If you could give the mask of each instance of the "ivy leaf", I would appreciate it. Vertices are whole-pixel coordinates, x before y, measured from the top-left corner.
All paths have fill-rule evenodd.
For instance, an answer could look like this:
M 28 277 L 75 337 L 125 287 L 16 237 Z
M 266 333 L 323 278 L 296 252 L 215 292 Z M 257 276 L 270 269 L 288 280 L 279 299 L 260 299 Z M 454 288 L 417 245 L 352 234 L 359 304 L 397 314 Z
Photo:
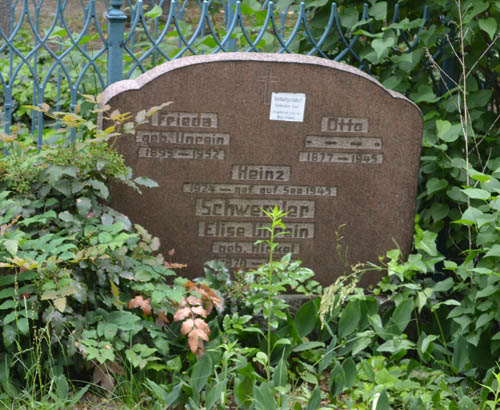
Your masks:
M 436 120 L 436 125 L 438 138 L 446 142 L 453 142 L 457 140 L 460 136 L 462 132 L 462 128 L 461 124 L 452 124 L 448 121 L 444 120 L 440 120 Z
M 371 44 L 376 53 L 378 61 L 379 60 L 389 53 L 390 48 L 395 45 L 396 41 L 396 36 L 394 32 L 388 29 L 381 38 L 374 39 Z
M 379 2 L 381 3 L 377 3 L 372 6 L 369 12 L 369 15 L 375 18 L 375 20 L 385 20 L 387 13 L 387 2 Z
M 415 248 L 422 250 L 429 254 L 431 256 L 437 256 L 438 254 L 436 243 L 437 234 L 433 232 L 429 231 L 423 231 L 422 236 L 418 235 L 415 240 Z

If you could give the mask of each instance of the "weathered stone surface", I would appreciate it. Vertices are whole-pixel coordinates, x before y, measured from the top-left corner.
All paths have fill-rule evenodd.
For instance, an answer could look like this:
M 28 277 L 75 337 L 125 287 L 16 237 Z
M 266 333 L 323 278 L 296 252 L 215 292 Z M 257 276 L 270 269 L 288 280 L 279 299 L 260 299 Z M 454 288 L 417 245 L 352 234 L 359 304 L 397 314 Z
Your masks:
M 117 145 L 136 175 L 147 176 L 157 181 L 162 187 L 145 191 L 142 197 L 121 186 L 114 191 L 114 205 L 162 239 L 162 251 L 176 248 L 176 261 L 188 264 L 187 274 L 201 276 L 203 261 L 216 258 L 224 260 L 230 268 L 254 268 L 266 260 L 267 250 L 264 245 L 254 245 L 255 240 L 264 238 L 265 231 L 257 229 L 269 223 L 259 208 L 277 205 L 290 213 L 285 220 L 289 232 L 277 249 L 278 256 L 290 252 L 314 270 L 320 283 L 329 284 L 356 262 L 373 261 L 397 244 L 406 255 L 411 249 L 416 200 L 417 180 L 423 120 L 419 109 L 405 97 L 386 89 L 366 74 L 352 67 L 310 56 L 243 53 L 230 53 L 183 58 L 161 65 L 137 78 L 112 84 L 104 93 L 104 102 L 123 112 L 135 112 L 168 101 L 174 102 L 139 127 L 135 136 L 125 134 Z M 336 232 L 342 227 L 344 252 L 349 256 L 346 264 L 336 253 Z M 364 284 L 377 279 L 372 275 Z

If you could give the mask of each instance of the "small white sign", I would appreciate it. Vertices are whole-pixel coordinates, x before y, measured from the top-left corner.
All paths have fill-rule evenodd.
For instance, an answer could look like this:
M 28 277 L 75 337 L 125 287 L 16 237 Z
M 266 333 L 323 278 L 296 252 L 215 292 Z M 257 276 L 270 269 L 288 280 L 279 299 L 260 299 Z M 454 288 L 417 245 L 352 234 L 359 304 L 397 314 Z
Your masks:
M 303 122 L 304 118 L 304 114 L 306 97 L 304 93 L 273 93 L 272 94 L 270 112 L 270 120 L 297 122 Z

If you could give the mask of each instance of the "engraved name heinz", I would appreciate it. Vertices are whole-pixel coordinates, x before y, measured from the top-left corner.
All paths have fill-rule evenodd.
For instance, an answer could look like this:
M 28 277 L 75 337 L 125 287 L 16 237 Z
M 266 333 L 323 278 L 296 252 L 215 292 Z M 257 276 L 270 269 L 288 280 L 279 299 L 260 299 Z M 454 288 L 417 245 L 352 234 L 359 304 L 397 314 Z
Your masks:
M 234 165 L 232 168 L 232 180 L 246 180 L 269 181 L 289 181 L 291 173 L 291 166 L 256 165 Z

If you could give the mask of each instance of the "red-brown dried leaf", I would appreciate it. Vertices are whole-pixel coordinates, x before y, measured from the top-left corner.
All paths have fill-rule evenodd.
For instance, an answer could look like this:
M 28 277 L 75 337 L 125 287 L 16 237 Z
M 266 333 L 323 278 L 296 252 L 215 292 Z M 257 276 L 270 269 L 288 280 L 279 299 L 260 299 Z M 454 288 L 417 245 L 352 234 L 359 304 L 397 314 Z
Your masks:
M 150 316 L 152 311 L 151 303 L 150 299 L 145 299 L 141 296 L 139 295 L 129 301 L 128 306 L 129 309 L 140 307 L 146 316 Z
M 185 335 L 193 330 L 194 328 L 195 323 L 193 319 L 187 319 L 182 323 L 181 330 L 181 334 L 184 335 Z
M 186 307 L 178 310 L 175 314 L 173 320 L 174 322 L 186 319 L 188 317 L 191 315 L 191 308 L 187 307 Z
M 165 311 L 159 311 L 155 319 L 155 323 L 160 326 L 162 326 L 168 323 L 169 323 L 169 321 L 164 312 Z
M 199 315 L 205 318 L 207 317 L 207 313 L 205 309 L 201 306 L 195 306 L 191 308 L 191 310 L 194 314 Z
M 198 337 L 206 341 L 210 340 L 209 339 L 207 334 L 201 329 L 195 329 L 190 333 L 190 337 L 192 332 L 193 333 L 197 335 L 197 337 Z
M 208 285 L 204 284 L 199 284 L 198 287 L 197 291 L 221 309 L 222 309 L 222 302 L 220 297 L 218 297 L 214 290 L 209 287 Z
M 208 325 L 203 319 L 198 318 L 194 320 L 194 324 L 198 330 L 199 329 L 202 330 L 207 336 L 211 333 L 210 329 Z
M 95 385 L 99 385 L 110 394 L 114 390 L 115 382 L 115 381 L 112 375 L 108 373 L 103 372 L 102 368 L 96 367 L 94 368 L 93 377 L 93 382 Z
M 186 300 L 192 306 L 200 306 L 202 305 L 202 301 L 198 298 L 192 295 L 190 296 L 188 296 Z
M 106 366 L 109 371 L 114 374 L 120 375 L 124 375 L 126 373 L 125 372 L 122 366 L 116 362 L 107 360 L 105 363 Z
M 213 303 L 210 299 L 208 299 L 204 298 L 203 302 L 203 307 L 205 308 L 207 315 L 210 315 L 211 311 L 212 312 L 214 304 Z
M 196 285 L 194 282 L 188 280 L 188 281 L 185 282 L 184 285 L 185 288 L 190 290 L 191 289 L 197 286 Z
M 193 354 L 194 354 L 197 352 L 199 345 L 199 338 L 197 333 L 194 328 L 194 330 L 191 331 L 188 336 L 188 345 Z
M 173 263 L 168 262 L 164 262 L 164 266 L 170 269 L 179 269 L 186 268 L 188 266 L 187 264 Z
M 203 341 L 204 340 L 199 340 L 198 349 L 196 353 L 196 357 L 199 358 L 201 358 L 203 355 L 205 351 L 205 347 Z

